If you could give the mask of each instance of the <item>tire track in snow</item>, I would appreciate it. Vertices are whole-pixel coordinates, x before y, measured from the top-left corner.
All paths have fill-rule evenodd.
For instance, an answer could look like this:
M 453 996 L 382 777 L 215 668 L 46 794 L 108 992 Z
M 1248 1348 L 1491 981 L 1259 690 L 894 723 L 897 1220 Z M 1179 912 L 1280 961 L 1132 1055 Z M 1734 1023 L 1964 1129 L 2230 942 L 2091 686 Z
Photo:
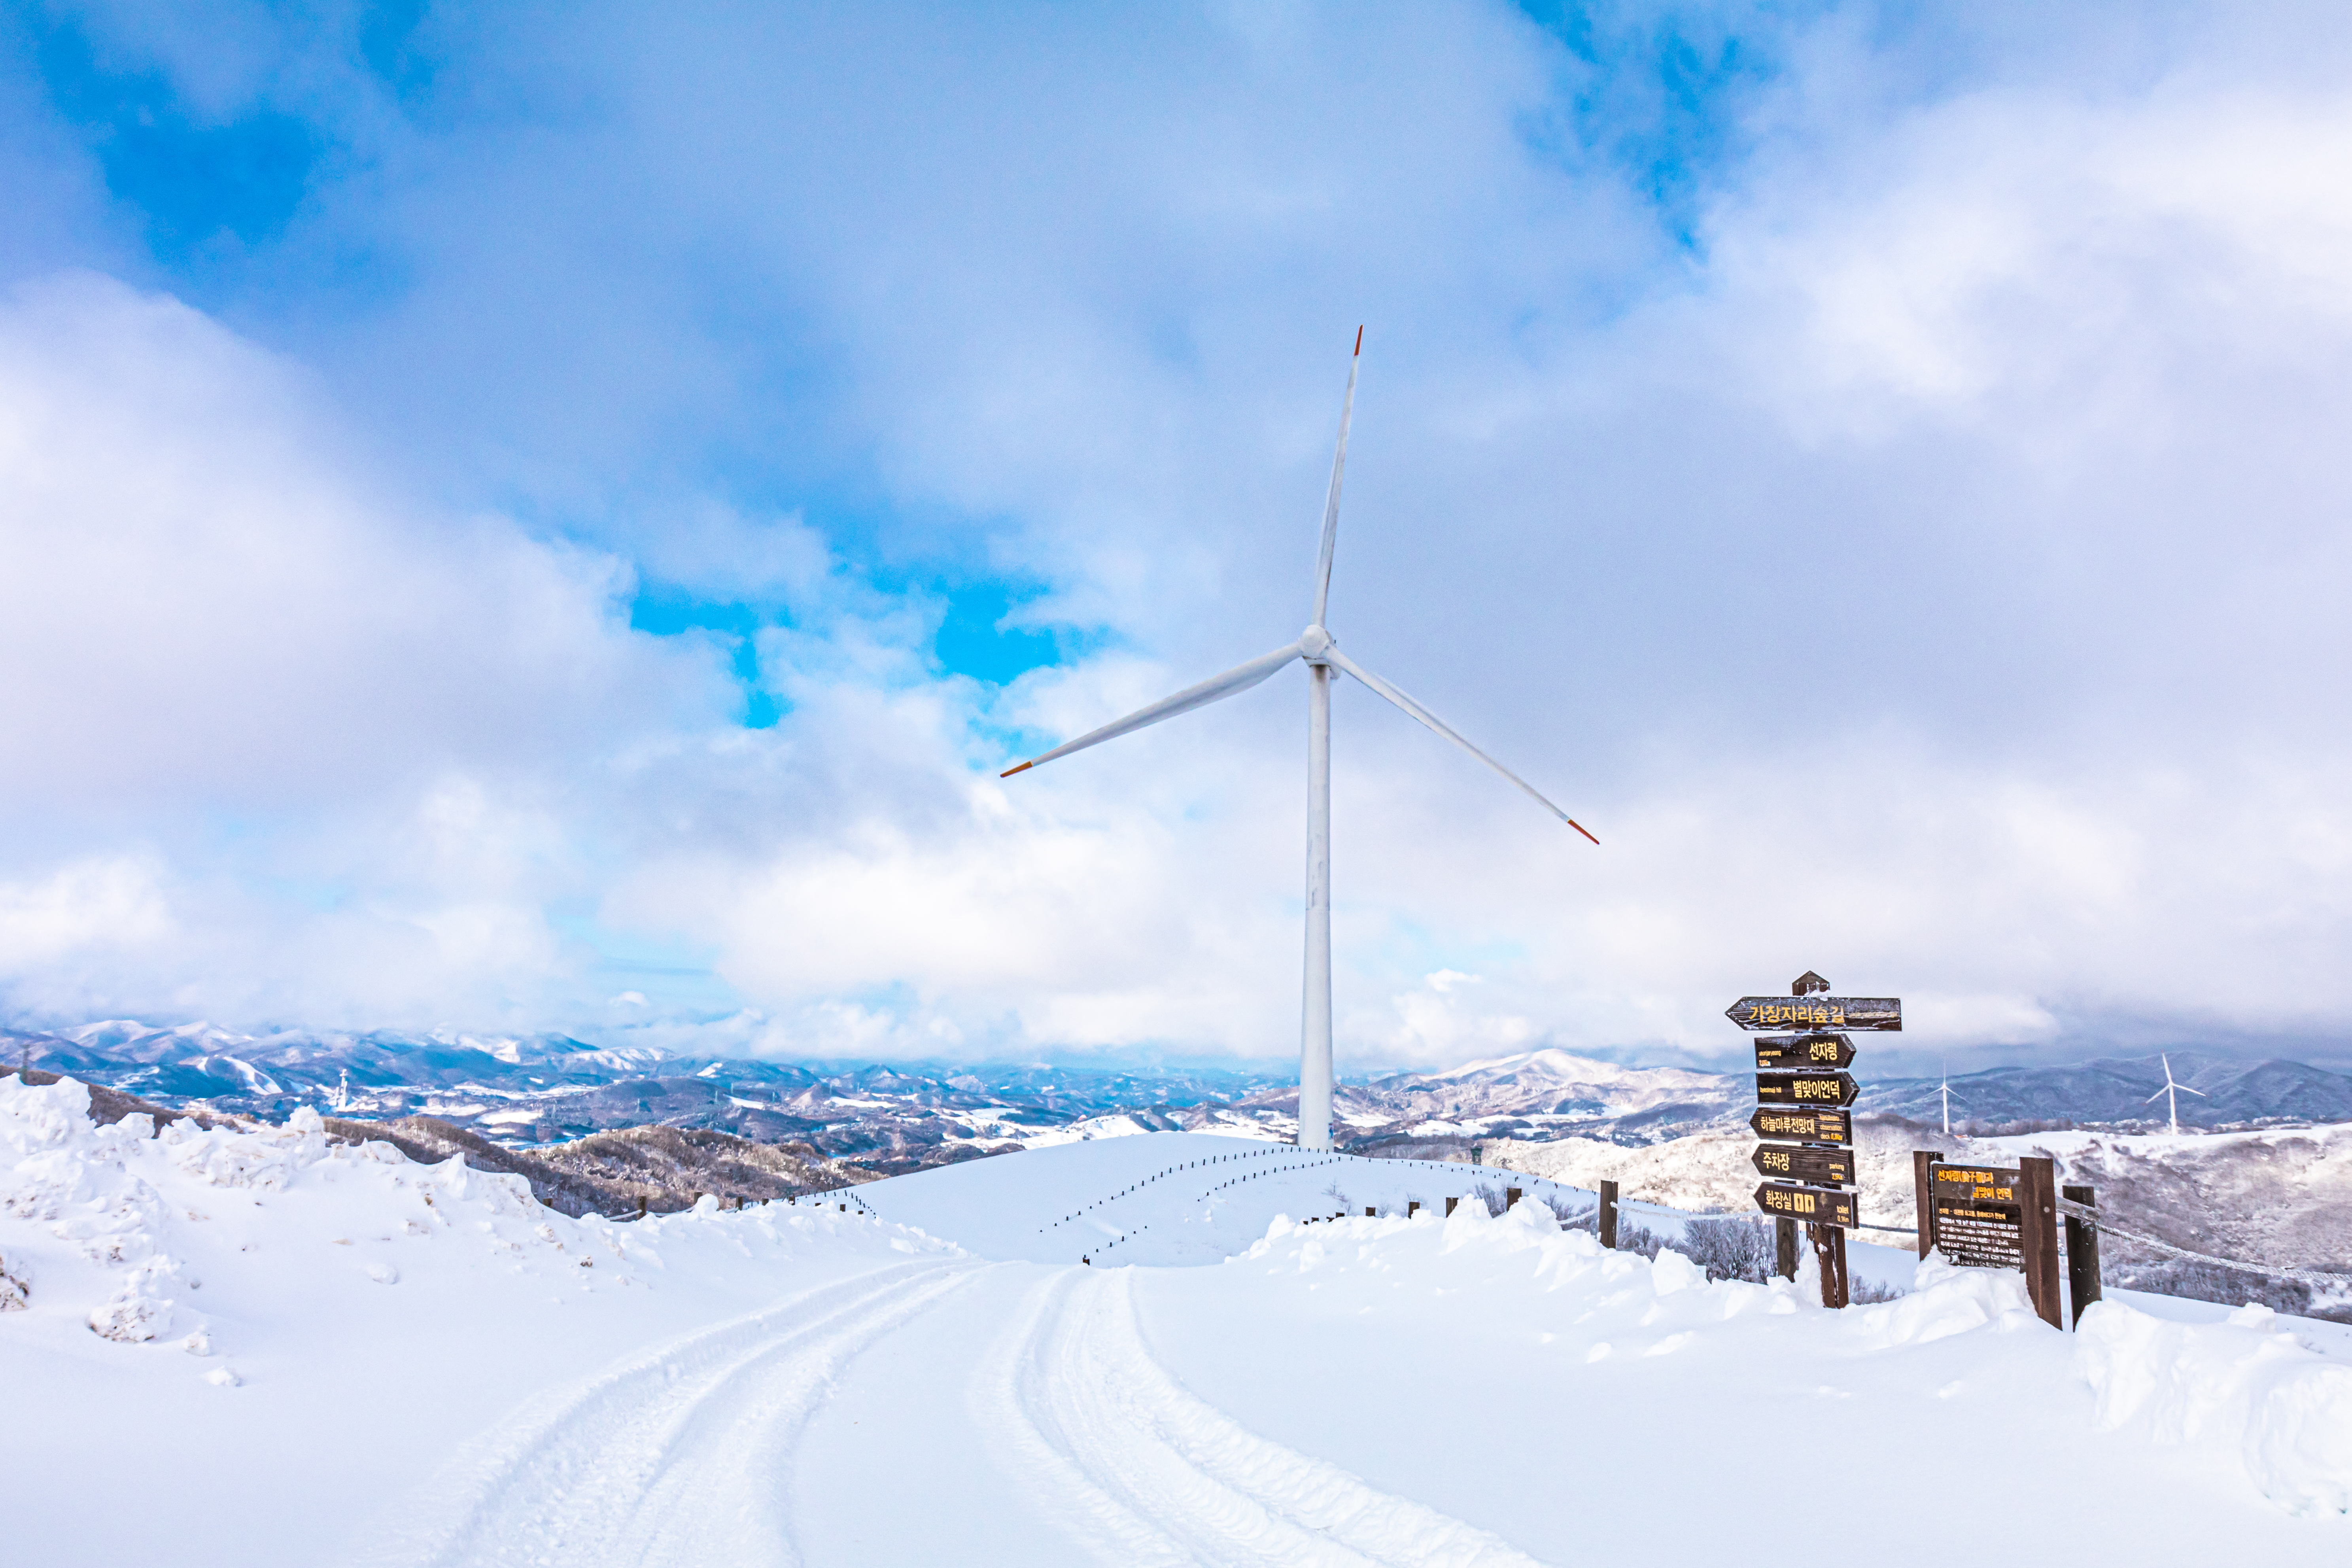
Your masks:
M 929 1309 L 974 1275 L 973 1264 L 909 1264 L 877 1270 L 673 1342 L 531 1405 L 524 1414 L 472 1444 L 425 1489 L 425 1501 L 352 1560 L 373 1568 L 511 1568 L 561 1563 L 568 1568 L 797 1563 L 790 1524 L 792 1450 L 842 1367 L 868 1344 Z
M 1031 1500 L 1045 1516 L 1059 1519 L 1106 1563 L 1161 1564 L 1412 1564 L 1444 1568 L 1530 1568 L 1538 1562 L 1494 1535 L 1416 1503 L 1377 1490 L 1349 1472 L 1258 1436 L 1181 1386 L 1150 1355 L 1135 1320 L 1129 1270 L 1092 1275 L 1074 1269 L 1032 1292 L 1015 1329 L 998 1347 L 982 1374 L 977 1404 L 1014 1458 L 1014 1472 L 1050 1494 Z

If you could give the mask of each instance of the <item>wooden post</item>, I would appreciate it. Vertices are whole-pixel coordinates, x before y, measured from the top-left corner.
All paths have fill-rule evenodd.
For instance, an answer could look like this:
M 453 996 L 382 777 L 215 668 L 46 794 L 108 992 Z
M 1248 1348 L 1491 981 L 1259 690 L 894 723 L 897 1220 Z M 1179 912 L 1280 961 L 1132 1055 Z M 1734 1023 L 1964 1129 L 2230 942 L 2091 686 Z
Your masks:
M 1616 1249 L 1619 1230 L 1618 1215 L 1619 1184 L 1616 1181 L 1604 1180 L 1599 1183 L 1599 1207 L 1598 1219 L 1600 1245 L 1605 1249 Z
M 1507 1209 L 1517 1205 L 1522 1195 L 1522 1189 L 1513 1186 L 1506 1188 Z
M 1933 1194 L 1929 1167 L 1942 1157 L 1937 1152 L 1915 1150 L 1913 1155 L 1916 1214 L 1917 1231 L 1917 1255 L 1922 1260 L 1927 1257 L 1935 1246 Z
M 1449 1217 L 1454 1214 L 1460 1200 L 1457 1196 L 1448 1196 L 1445 1200 L 1445 1215 Z
M 1822 1298 L 1824 1308 L 1843 1309 L 1850 1302 L 1844 1230 L 1841 1226 L 1808 1225 L 1809 1237 L 1820 1267 Z
M 2022 1218 L 2021 1246 L 2030 1300 L 2038 1316 L 2054 1328 L 2063 1328 L 2057 1258 L 2055 1161 L 2048 1157 L 2025 1157 L 2021 1160 L 2020 1200 Z
M 641 1195 L 636 1200 L 636 1213 L 639 1219 L 646 1218 L 647 1211 L 647 1199 Z
M 1407 1217 L 1411 1218 L 1415 1215 L 1421 1205 L 1418 1201 L 1409 1201 L 1407 1207 Z
M 1784 1215 L 1774 1217 L 1775 1245 L 1775 1272 L 1780 1278 L 1794 1281 L 1798 1268 L 1797 1222 L 1792 1218 Z
M 2097 1225 L 2070 1215 L 2065 1219 L 2068 1282 L 2071 1305 L 2070 1321 L 2076 1325 L 2088 1305 L 2101 1299 L 2102 1291 Z M 2065 1199 L 2095 1208 L 2096 1193 L 2091 1186 L 2067 1185 L 2061 1189 Z
M 1367 1205 L 1364 1210 L 1364 1217 L 1376 1217 L 1376 1209 L 1372 1206 Z

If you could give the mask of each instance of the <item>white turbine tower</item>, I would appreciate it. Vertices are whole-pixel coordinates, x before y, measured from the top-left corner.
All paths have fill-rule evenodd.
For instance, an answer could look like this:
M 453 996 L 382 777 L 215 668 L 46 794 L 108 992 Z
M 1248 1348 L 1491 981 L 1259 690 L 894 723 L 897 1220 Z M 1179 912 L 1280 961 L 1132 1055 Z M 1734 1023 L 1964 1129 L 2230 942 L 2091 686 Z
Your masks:
M 2149 1096 L 2147 1102 L 2150 1102 L 2158 1098 L 2168 1098 L 2170 1131 L 2173 1134 L 2178 1135 L 2177 1096 L 2178 1092 L 2188 1092 L 2201 1098 L 2204 1092 L 2177 1083 L 2169 1070 L 2168 1054 L 2163 1054 L 2160 1058 L 2163 1062 L 2166 1079 L 2165 1087 Z
M 1948 1136 L 1950 1132 L 1949 1110 L 1951 1101 L 1954 1097 L 1948 1086 L 1948 1067 L 1946 1063 L 1939 1092 L 1942 1098 L 1943 1127 L 1944 1133 Z
M 1305 976 L 1300 1077 L 1299 1147 L 1329 1149 L 1333 1075 L 1329 903 L 1329 690 L 1334 668 L 1349 674 L 1444 738 L 1475 756 L 1597 846 L 1599 840 L 1526 782 L 1473 745 L 1410 697 L 1342 655 L 1325 626 L 1344 468 L 1363 334 L 1360 327 L 1349 372 L 1321 532 L 1310 622 L 1297 640 L 1005 770 L 1004 778 L 1255 687 L 1295 659 L 1306 663 L 1309 669 L 1308 780 Z

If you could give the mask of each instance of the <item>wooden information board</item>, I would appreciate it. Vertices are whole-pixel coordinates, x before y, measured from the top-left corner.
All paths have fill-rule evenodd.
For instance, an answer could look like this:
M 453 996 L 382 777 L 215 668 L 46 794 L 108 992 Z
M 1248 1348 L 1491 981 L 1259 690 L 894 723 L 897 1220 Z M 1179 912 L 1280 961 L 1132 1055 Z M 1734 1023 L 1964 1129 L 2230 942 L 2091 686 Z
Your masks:
M 2021 1170 L 1937 1163 L 1927 1166 L 1935 1243 L 1949 1261 L 1966 1267 L 2023 1268 L 2025 1261 Z

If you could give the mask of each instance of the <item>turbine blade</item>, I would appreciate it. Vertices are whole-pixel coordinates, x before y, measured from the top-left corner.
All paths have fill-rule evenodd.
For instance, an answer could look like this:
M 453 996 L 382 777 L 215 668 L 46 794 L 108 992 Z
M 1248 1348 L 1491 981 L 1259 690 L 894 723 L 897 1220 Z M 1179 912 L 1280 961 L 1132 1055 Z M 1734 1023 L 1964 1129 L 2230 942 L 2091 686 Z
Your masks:
M 1353 399 L 1356 389 L 1363 328 L 1360 327 L 1349 371 L 1320 541 L 1312 625 L 1320 626 L 1325 623 L 1329 585 L 1336 549 L 1336 537 Z
M 2180 1092 L 2186 1092 L 2201 1098 L 2205 1096 L 2203 1091 L 2197 1090 L 2187 1086 L 2175 1083 L 2171 1087 Z
M 2176 1086 L 2168 1084 L 2164 1088 L 2160 1088 L 2147 1099 L 2144 1103 L 2150 1103 L 2156 1099 L 2163 1097 Z
M 1596 846 L 1600 841 L 1567 813 L 1496 760 L 1488 756 L 1401 690 L 1349 659 L 1334 646 L 1325 656 L 1334 664 L 1441 736 L 1448 740 L 1488 765 Z
M 1294 643 L 1171 696 L 1093 731 L 1015 765 L 999 776 L 1005 777 L 1173 717 L 1252 688 L 1302 654 L 1300 647 Z

